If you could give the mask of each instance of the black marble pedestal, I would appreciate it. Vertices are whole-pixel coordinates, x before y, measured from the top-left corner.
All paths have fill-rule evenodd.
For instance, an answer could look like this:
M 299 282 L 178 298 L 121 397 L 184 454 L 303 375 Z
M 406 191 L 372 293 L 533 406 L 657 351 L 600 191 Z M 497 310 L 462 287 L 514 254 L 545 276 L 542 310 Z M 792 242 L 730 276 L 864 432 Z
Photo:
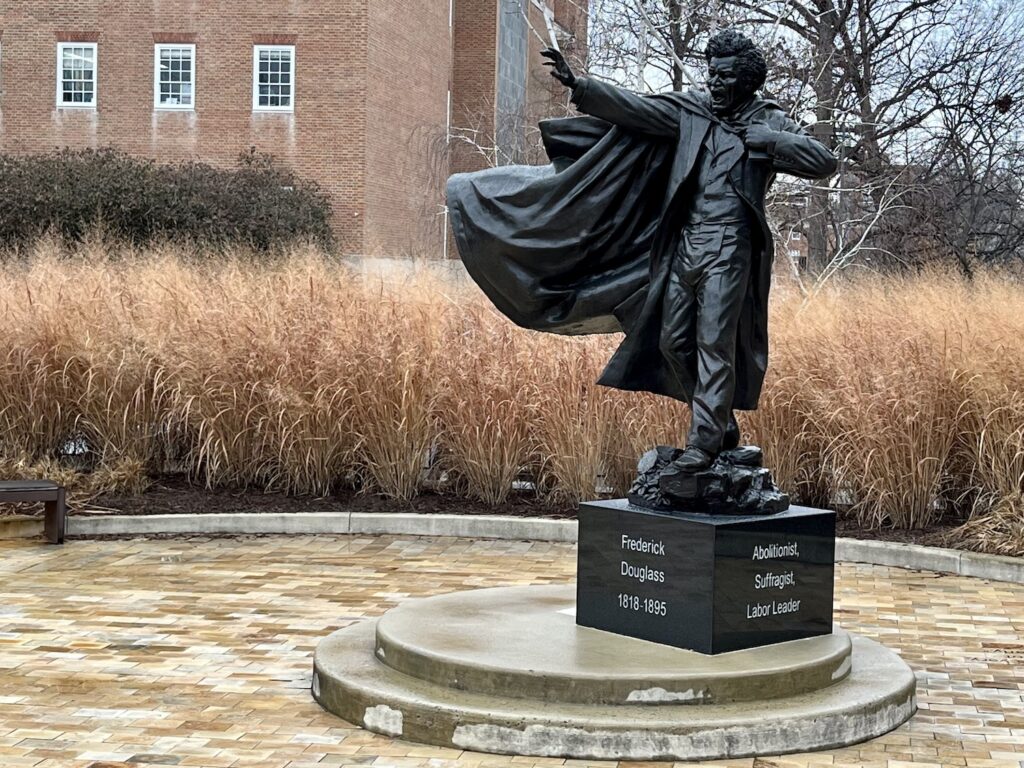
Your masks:
M 832 633 L 835 512 L 798 507 L 770 516 L 721 516 L 654 512 L 629 505 L 626 500 L 583 503 L 579 511 L 577 624 L 704 653 L 713 654 Z

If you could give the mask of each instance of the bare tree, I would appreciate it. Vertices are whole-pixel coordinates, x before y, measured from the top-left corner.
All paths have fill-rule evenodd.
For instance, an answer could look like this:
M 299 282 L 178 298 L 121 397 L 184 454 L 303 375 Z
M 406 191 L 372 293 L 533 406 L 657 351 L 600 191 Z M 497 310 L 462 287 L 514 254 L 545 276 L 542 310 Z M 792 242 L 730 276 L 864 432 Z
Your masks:
M 1020 250 L 1020 132 L 1024 73 L 1024 10 L 1001 0 L 734 0 L 726 4 L 711 0 L 603 0 L 594 5 L 591 69 L 615 77 L 642 66 L 644 87 L 682 88 L 704 67 L 699 46 L 717 26 L 735 25 L 760 42 L 769 60 L 770 75 L 765 91 L 841 157 L 841 174 L 829 184 L 788 183 L 780 185 L 774 204 L 797 222 L 808 243 L 808 270 L 827 278 L 852 265 L 871 266 L 920 263 L 923 254 L 953 256 L 968 275 L 967 259 L 1001 257 Z M 922 223 L 922 216 L 932 223 L 933 236 L 927 243 L 899 228 Z
M 948 79 L 942 92 L 936 95 L 943 103 L 935 119 L 922 127 L 912 167 L 915 174 L 914 204 L 907 230 L 928 233 L 939 258 L 954 259 L 966 276 L 971 277 L 976 262 L 1004 262 L 1024 258 L 1024 109 L 1024 34 L 1014 25 L 1010 34 L 1002 33 L 998 46 L 989 45 L 969 62 L 962 63 Z
M 723 0 L 595 0 L 592 5 L 590 37 L 589 64 L 592 72 L 621 81 L 639 91 L 659 90 L 667 86 L 675 90 L 699 85 L 704 64 L 701 45 L 710 31 L 722 25 L 728 4 Z

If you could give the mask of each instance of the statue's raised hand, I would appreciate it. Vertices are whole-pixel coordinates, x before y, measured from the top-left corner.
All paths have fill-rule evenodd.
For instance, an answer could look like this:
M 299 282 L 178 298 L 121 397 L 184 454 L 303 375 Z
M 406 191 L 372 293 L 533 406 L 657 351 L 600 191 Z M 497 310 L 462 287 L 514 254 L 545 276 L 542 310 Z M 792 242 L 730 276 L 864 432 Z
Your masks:
M 541 52 L 541 55 L 550 60 L 543 63 L 551 68 L 550 73 L 556 79 L 564 85 L 570 88 L 574 87 L 577 83 L 577 79 L 575 75 L 564 58 L 561 52 L 553 48 L 547 48 Z

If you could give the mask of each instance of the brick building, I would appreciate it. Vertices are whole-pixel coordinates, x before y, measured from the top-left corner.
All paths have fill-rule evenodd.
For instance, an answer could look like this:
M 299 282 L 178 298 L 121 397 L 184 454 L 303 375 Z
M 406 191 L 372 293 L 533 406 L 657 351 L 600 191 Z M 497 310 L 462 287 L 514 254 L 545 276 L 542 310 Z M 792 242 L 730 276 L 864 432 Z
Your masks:
M 458 171 L 473 170 L 492 164 L 532 159 L 529 138 L 539 118 L 565 113 L 568 106 L 567 90 L 553 80 L 541 62 L 540 52 L 553 37 L 569 59 L 577 63 L 586 57 L 587 0 L 459 0 L 455 0 L 452 111 L 452 130 L 456 138 L 452 147 L 452 169 Z
M 508 112 L 551 114 L 565 98 L 549 87 L 536 55 L 542 39 L 553 31 L 567 43 L 585 38 L 585 0 L 268 0 L 262 2 L 178 0 L 0 0 L 0 152 L 35 153 L 59 147 L 112 147 L 161 160 L 197 159 L 227 167 L 251 147 L 270 153 L 321 185 L 331 195 L 339 241 L 344 252 L 376 255 L 439 254 L 444 250 L 443 183 L 450 171 L 479 167 L 489 159 L 478 151 L 452 147 L 447 138 L 461 121 L 472 121 L 488 137 L 500 128 L 490 162 L 511 156 L 496 146 L 521 146 L 523 129 L 500 118 Z

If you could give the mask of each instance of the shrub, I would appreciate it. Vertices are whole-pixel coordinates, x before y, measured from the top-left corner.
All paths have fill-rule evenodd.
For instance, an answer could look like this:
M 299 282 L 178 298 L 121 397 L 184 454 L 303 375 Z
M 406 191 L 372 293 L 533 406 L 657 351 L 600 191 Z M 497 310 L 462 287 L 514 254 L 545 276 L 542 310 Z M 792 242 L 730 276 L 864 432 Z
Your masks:
M 71 241 L 77 241 L 96 228 L 115 238 L 141 246 L 162 239 L 189 240 L 209 246 L 241 243 L 263 251 L 289 241 L 306 240 L 328 249 L 333 243 L 329 224 L 331 211 L 327 196 L 314 184 L 275 164 L 271 157 L 251 151 L 242 155 L 235 169 L 220 169 L 198 161 L 164 165 L 108 148 L 79 150 L 64 149 L 44 154 L 22 156 L 0 155 L 0 244 L 10 246 L 27 242 L 51 230 Z

